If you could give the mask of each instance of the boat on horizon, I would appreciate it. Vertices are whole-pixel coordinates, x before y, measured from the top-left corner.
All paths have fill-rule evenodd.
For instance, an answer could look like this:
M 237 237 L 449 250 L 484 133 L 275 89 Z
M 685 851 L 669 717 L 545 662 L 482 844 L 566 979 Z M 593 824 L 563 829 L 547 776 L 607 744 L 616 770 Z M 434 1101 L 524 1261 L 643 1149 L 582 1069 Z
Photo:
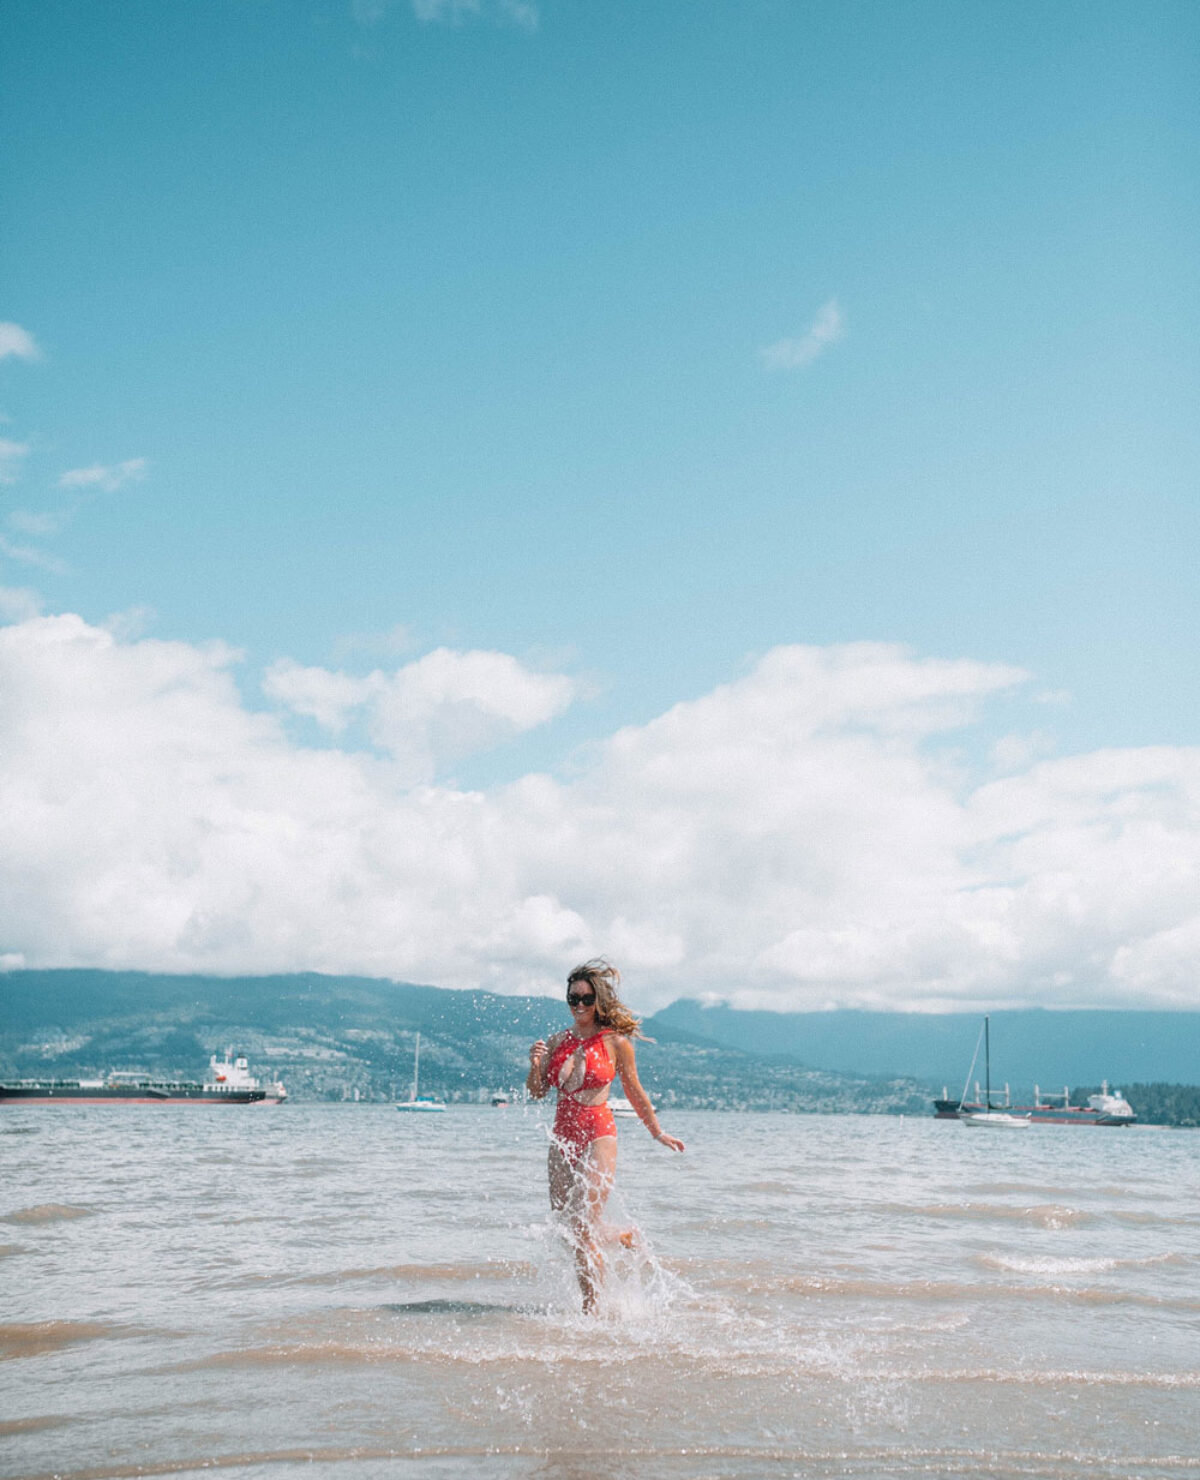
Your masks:
M 159 1079 L 141 1070 L 112 1070 L 100 1079 L 23 1079 L 0 1082 L 0 1104 L 46 1104 L 179 1103 L 212 1105 L 245 1104 L 282 1104 L 288 1093 L 279 1079 L 266 1088 L 250 1073 L 247 1059 L 228 1050 L 220 1061 L 214 1053 L 210 1059 L 208 1079 L 201 1081 Z
M 416 1036 L 413 1079 L 408 1100 L 398 1101 L 395 1106 L 398 1111 L 422 1113 L 443 1113 L 446 1108 L 445 1103 L 429 1097 L 420 1097 L 419 1092 L 419 1066 L 420 1036 L 419 1031 Z
M 1013 1104 L 1006 1083 L 1004 1109 L 1029 1118 L 1031 1124 L 1115 1127 L 1129 1126 L 1137 1123 L 1137 1115 L 1130 1103 L 1116 1088 L 1110 1092 L 1106 1079 L 1099 1093 L 1089 1095 L 1086 1104 L 1077 1106 L 1070 1103 L 1070 1091 L 1067 1086 L 1060 1092 L 1044 1092 L 1035 1084 L 1033 1104 Z M 961 1111 L 976 1112 L 984 1108 L 984 1101 L 977 1083 L 974 1100 L 967 1101 L 949 1098 L 944 1086 L 942 1098 L 933 1100 L 935 1119 L 959 1120 Z
M 232 1049 L 227 1049 L 223 1059 L 219 1061 L 215 1053 L 210 1059 L 210 1078 L 206 1083 L 220 1087 L 227 1093 L 247 1090 L 263 1092 L 261 1101 L 254 1102 L 268 1105 L 277 1105 L 285 1103 L 289 1094 L 279 1078 L 265 1085 L 250 1073 L 247 1057 L 239 1055 L 235 1057 Z
M 990 1065 L 990 1018 L 985 1014 L 982 1033 L 985 1054 L 985 1079 L 986 1089 L 982 1104 L 965 1104 L 961 1102 L 956 1116 L 963 1125 L 992 1129 L 1014 1130 L 1030 1128 L 1031 1116 L 1015 1113 L 1009 1108 L 994 1107 L 991 1098 Z M 967 1076 L 967 1084 L 973 1072 L 979 1049 L 978 1041 Z M 966 1086 L 964 1086 L 964 1102 L 966 1097 Z

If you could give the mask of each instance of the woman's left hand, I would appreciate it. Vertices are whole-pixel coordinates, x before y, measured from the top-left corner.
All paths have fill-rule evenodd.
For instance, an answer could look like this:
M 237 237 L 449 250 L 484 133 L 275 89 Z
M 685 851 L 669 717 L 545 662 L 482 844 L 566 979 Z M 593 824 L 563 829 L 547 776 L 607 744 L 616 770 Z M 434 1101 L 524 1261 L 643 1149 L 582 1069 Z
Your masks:
M 683 1153 L 686 1147 L 682 1141 L 664 1132 L 661 1132 L 654 1138 L 660 1143 L 677 1152 Z

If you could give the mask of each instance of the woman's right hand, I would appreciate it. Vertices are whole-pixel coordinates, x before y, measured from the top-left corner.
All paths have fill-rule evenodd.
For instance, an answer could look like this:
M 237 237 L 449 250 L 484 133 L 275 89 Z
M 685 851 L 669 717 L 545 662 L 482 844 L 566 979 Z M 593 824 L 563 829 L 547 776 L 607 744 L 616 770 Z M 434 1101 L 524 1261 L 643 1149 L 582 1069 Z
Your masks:
M 548 1051 L 548 1046 L 545 1041 L 540 1039 L 531 1045 L 529 1053 L 531 1068 L 540 1070 L 544 1064 Z

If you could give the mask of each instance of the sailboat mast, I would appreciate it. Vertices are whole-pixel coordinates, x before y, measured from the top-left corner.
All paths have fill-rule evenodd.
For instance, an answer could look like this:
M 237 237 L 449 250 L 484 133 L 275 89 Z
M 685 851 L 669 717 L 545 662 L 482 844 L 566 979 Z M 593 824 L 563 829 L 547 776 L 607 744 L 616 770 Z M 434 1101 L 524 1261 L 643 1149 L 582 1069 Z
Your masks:
M 985 1061 L 986 1107 L 989 1112 L 992 1108 L 990 1098 L 990 1042 L 989 1017 L 985 1015 Z
M 416 1038 L 414 1057 L 414 1074 L 411 1094 L 410 1099 L 415 1102 L 418 1097 L 419 1063 L 420 1035 L 418 1031 Z

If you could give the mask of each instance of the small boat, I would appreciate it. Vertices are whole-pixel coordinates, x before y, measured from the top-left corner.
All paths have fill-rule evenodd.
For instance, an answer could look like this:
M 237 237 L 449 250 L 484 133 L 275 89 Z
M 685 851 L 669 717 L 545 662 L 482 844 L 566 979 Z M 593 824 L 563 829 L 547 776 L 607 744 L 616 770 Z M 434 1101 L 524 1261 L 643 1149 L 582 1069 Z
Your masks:
M 1019 1115 L 1003 1110 L 980 1109 L 960 1111 L 959 1118 L 962 1124 L 1000 1129 L 1025 1129 L 1030 1127 L 1032 1122 L 1028 1115 Z
M 996 1129 L 1026 1129 L 1032 1124 L 1029 1114 L 1015 1114 L 1010 1109 L 993 1107 L 991 1099 L 990 1068 L 990 1019 L 985 1015 L 982 1033 L 985 1050 L 985 1096 L 982 1106 L 967 1106 L 960 1104 L 957 1117 L 963 1125 Z M 978 1053 L 979 1045 L 977 1040 L 975 1052 L 967 1077 L 968 1084 Z M 966 1097 L 966 1087 L 964 1086 L 963 1102 Z
M 510 1103 L 509 1096 L 501 1092 L 491 1095 L 491 1103 L 492 1107 L 499 1108 L 507 1107 Z
M 420 1033 L 416 1037 L 414 1057 L 414 1073 L 409 1099 L 397 1102 L 395 1108 L 401 1112 L 442 1113 L 446 1108 L 445 1103 L 429 1097 L 420 1097 L 419 1092 L 419 1065 Z
M 614 1116 L 620 1118 L 636 1118 L 637 1112 L 629 1100 L 622 1096 L 613 1096 L 608 1099 L 607 1103 Z

